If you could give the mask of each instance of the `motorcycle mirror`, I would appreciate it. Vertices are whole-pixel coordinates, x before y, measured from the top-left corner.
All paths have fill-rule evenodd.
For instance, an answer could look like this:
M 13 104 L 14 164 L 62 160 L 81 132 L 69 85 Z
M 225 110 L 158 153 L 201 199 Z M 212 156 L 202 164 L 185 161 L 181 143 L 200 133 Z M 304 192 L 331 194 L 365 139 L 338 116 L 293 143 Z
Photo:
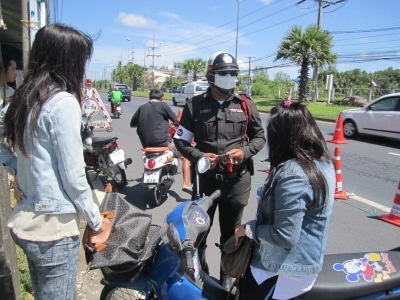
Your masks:
M 82 116 L 82 121 L 84 122 L 88 122 L 90 118 L 90 115 L 89 115 L 85 113 L 83 113 Z
M 201 174 L 205 173 L 206 171 L 210 169 L 211 165 L 209 158 L 204 156 L 205 157 L 200 158 L 197 163 L 197 172 Z

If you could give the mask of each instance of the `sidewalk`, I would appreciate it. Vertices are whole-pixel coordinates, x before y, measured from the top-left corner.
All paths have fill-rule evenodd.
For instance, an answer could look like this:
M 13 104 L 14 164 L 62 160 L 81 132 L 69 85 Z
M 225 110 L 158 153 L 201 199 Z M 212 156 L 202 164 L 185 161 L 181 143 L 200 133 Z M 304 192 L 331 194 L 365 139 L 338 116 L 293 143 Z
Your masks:
M 78 274 L 76 290 L 76 300 L 96 300 L 100 299 L 100 295 L 103 288 L 103 285 L 99 283 L 103 277 L 100 269 L 93 270 L 87 271 L 87 266 L 84 251 L 81 245 L 79 255 L 78 270 Z M 105 195 L 104 186 L 98 176 L 94 181 L 95 173 L 91 173 L 90 178 L 92 179 L 93 193 L 93 197 L 99 206 Z M 80 227 L 80 240 L 82 240 L 83 232 L 86 226 L 86 222 L 81 220 Z

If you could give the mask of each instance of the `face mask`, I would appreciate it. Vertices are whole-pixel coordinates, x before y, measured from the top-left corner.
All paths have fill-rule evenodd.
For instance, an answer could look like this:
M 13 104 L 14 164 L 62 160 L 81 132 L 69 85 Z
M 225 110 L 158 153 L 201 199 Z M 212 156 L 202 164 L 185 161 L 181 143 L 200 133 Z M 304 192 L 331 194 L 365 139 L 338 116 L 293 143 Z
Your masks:
M 237 77 L 235 76 L 227 75 L 223 76 L 216 74 L 215 75 L 215 79 L 214 83 L 217 87 L 228 90 L 233 89 L 237 86 L 236 85 Z

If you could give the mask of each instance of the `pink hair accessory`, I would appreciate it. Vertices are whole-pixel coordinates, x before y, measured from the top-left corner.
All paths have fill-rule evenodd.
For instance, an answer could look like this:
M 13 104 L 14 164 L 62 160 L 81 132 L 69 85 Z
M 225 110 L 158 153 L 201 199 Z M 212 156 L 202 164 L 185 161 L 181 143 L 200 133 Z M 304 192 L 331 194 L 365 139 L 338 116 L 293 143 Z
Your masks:
M 289 100 L 284 100 L 283 102 L 283 106 L 287 108 L 288 108 L 292 105 L 293 101 Z

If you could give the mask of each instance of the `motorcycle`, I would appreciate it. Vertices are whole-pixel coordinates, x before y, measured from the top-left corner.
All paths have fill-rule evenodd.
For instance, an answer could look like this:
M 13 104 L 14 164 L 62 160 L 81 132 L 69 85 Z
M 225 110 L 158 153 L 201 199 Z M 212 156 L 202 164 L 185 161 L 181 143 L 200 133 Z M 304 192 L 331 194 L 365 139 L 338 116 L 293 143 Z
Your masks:
M 149 265 L 133 279 L 127 282 L 111 282 L 103 279 L 101 283 L 105 285 L 101 293 L 100 299 L 144 299 L 148 300 L 157 299 L 189 300 L 196 299 L 233 299 L 234 293 L 223 288 L 215 278 L 211 277 L 202 271 L 196 248 L 210 227 L 210 219 L 206 212 L 220 195 L 219 189 L 209 196 L 204 196 L 194 201 L 186 201 L 176 206 L 166 217 L 166 222 L 162 235 L 162 241 L 149 260 Z M 331 300 L 339 300 L 356 299 L 360 300 L 375 299 L 400 299 L 400 246 L 399 248 L 387 251 L 375 251 L 356 253 L 346 253 L 326 255 L 323 268 L 318 277 L 311 291 L 296 298 L 306 300 L 326 299 Z M 196 166 L 197 176 L 210 168 L 210 161 L 206 158 L 202 158 Z
M 178 165 L 178 160 L 173 153 L 168 147 L 149 147 L 141 149 L 142 153 L 142 158 L 144 170 L 142 178 L 142 183 L 146 189 L 150 192 L 150 202 L 151 206 L 156 207 L 163 203 L 166 199 L 168 195 L 167 194 L 175 180 L 173 176 L 177 173 Z
M 118 137 L 94 137 L 93 128 L 90 124 L 90 116 L 83 115 L 82 120 L 83 127 L 82 134 L 84 160 L 86 164 L 86 175 L 88 170 L 94 170 L 97 174 L 101 173 L 110 178 L 111 178 L 117 187 L 122 188 L 126 185 L 127 182 L 125 170 L 128 165 L 132 163 L 132 159 L 125 157 L 124 150 L 119 148 L 117 143 Z
M 112 106 L 114 106 L 114 110 L 113 113 L 114 117 L 119 119 L 122 114 L 122 108 L 121 103 L 117 103 Z

